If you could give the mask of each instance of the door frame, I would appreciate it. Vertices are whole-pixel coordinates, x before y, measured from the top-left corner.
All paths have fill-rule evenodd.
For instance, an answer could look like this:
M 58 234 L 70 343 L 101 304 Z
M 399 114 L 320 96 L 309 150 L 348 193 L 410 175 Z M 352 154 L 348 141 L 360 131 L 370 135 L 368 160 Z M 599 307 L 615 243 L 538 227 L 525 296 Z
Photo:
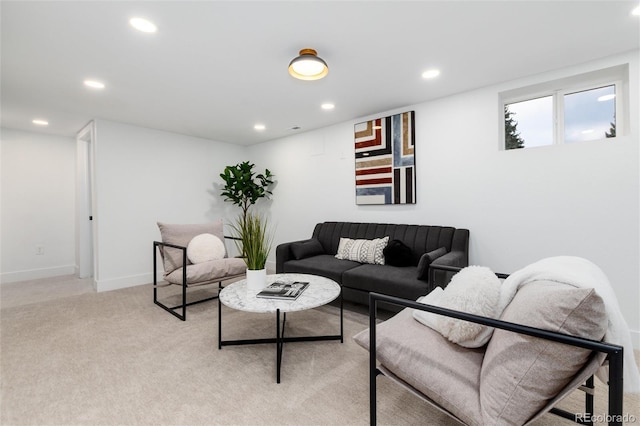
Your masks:
M 93 277 L 93 285 L 95 289 L 98 278 L 97 258 L 97 220 L 95 216 L 96 208 L 95 173 L 95 163 L 96 129 L 95 122 L 91 121 L 77 133 L 76 140 L 76 275 L 80 278 L 86 278 Z

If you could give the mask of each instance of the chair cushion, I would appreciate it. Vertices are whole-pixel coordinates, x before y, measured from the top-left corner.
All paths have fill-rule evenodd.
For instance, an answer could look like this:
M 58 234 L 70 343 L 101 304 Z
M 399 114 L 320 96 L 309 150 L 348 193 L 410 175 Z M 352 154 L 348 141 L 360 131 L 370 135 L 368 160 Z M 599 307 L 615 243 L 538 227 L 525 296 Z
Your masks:
M 222 219 L 214 222 L 202 224 L 170 224 L 159 222 L 157 224 L 159 228 L 162 242 L 181 246 L 186 248 L 191 240 L 199 234 L 208 233 L 218 237 L 222 241 L 224 241 L 223 226 Z M 163 259 L 165 274 L 169 274 L 178 268 L 182 268 L 182 251 L 174 248 L 166 247 L 161 251 Z
M 484 351 L 479 349 L 467 349 L 450 342 L 437 332 L 417 322 L 412 315 L 413 309 L 405 309 L 393 317 L 376 326 L 376 356 L 379 362 L 396 376 L 466 423 L 472 425 L 482 424 L 481 419 L 478 390 L 480 383 L 480 372 Z M 369 328 L 354 336 L 354 340 L 365 349 L 369 350 Z
M 187 247 L 187 256 L 190 262 L 194 264 L 200 263 L 212 260 L 221 259 L 225 257 L 226 251 L 224 244 L 219 238 L 211 234 L 206 233 L 195 236 L 190 242 Z
M 312 238 L 308 240 L 295 242 L 291 244 L 291 250 L 293 257 L 297 260 L 317 255 L 324 254 L 324 250 L 320 242 L 316 238 Z
M 386 237 L 373 239 L 372 240 L 360 239 L 340 238 L 340 241 L 337 252 L 335 256 L 337 259 L 354 261 L 362 263 L 376 264 L 383 265 L 385 260 L 383 252 L 384 249 L 387 245 L 389 238 L 387 235 Z
M 193 285 L 214 281 L 244 274 L 246 271 L 246 262 L 241 258 L 225 258 L 223 259 L 213 260 L 187 266 L 187 285 Z M 165 276 L 165 280 L 172 284 L 183 285 L 183 278 L 182 274 L 183 268 L 178 268 Z
M 588 360 L 591 351 L 554 342 L 496 329 L 487 347 L 481 373 L 480 398 L 483 422 L 487 424 L 524 424 L 564 387 Z M 549 281 L 535 281 L 520 288 L 501 316 L 502 320 L 600 341 L 605 333 L 608 320 L 603 302 L 593 289 L 576 287 Z

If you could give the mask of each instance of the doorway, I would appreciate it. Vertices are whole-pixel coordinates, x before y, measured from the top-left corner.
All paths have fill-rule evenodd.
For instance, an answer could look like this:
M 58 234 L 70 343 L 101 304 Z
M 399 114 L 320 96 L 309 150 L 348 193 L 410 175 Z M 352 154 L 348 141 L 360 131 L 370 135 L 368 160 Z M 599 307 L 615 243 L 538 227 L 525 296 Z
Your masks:
M 94 289 L 96 285 L 95 269 L 94 222 L 94 163 L 95 141 L 95 123 L 92 121 L 77 133 L 77 145 L 76 198 L 76 261 L 78 278 L 86 278 L 93 277 Z

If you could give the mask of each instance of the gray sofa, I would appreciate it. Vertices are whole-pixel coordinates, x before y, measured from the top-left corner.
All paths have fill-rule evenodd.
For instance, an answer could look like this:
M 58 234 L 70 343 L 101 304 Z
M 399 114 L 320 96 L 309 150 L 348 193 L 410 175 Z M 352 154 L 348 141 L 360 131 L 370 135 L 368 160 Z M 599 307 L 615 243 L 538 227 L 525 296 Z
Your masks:
M 429 293 L 440 281 L 430 270 L 429 265 L 460 267 L 468 266 L 468 252 L 469 230 L 450 227 L 417 225 L 341 222 L 324 222 L 316 225 L 311 238 L 278 245 L 276 249 L 276 273 L 305 273 L 323 276 L 338 282 L 343 288 L 343 300 L 368 305 L 368 293 L 373 292 L 414 300 L 418 297 Z M 362 263 L 355 261 L 335 258 L 341 238 L 370 240 L 389 236 L 389 241 L 400 240 L 411 249 L 407 266 L 398 266 Z M 443 282 L 448 282 L 448 277 L 442 277 Z

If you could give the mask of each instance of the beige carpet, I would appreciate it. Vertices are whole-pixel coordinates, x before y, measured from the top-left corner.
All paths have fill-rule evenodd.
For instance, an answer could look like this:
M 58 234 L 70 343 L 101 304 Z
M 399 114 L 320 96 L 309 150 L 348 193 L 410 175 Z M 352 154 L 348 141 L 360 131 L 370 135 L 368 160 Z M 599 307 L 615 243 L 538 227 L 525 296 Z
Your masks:
M 89 293 L 35 303 L 3 307 L 1 311 L 1 354 L 0 364 L 1 386 L 0 424 L 5 425 L 127 425 L 282 424 L 308 425 L 333 424 L 368 424 L 368 354 L 349 338 L 367 327 L 367 317 L 350 311 L 345 314 L 345 342 L 307 342 L 285 344 L 281 385 L 275 383 L 275 350 L 273 344 L 217 348 L 217 301 L 189 307 L 187 323 L 180 321 L 152 304 L 151 289 L 148 285 L 103 293 Z M 378 378 L 378 424 L 448 425 L 456 423 L 385 378 Z M 274 316 L 244 313 L 223 307 L 223 339 L 273 336 L 275 331 Z M 334 334 L 339 325 L 336 307 L 329 307 L 287 315 L 288 335 Z M 537 425 L 554 425 L 565 421 L 547 414 Z M 626 409 L 635 404 L 637 418 L 637 399 L 628 399 Z

